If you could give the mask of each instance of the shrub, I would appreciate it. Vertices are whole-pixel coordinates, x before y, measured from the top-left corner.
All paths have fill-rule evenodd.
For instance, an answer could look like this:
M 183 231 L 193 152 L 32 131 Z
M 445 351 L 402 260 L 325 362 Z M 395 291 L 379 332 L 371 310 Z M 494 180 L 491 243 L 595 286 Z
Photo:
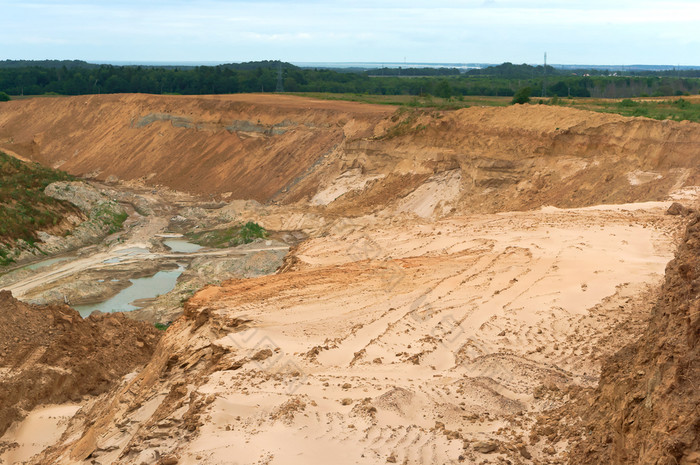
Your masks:
M 524 104 L 530 102 L 530 96 L 532 92 L 532 87 L 523 87 L 517 91 L 513 97 L 511 104 Z
M 14 261 L 10 256 L 9 258 L 9 253 L 4 247 L 0 246 L 0 266 L 6 266 L 14 262 Z
M 0 92 L 0 102 L 8 101 L 10 100 L 10 96 L 6 93 L 4 92 Z
M 687 100 L 682 98 L 679 98 L 672 103 L 677 107 L 682 109 L 686 109 L 691 107 L 691 103 Z
M 263 238 L 267 236 L 267 231 L 255 222 L 248 222 L 245 224 L 230 228 L 209 230 L 192 233 L 186 235 L 190 240 L 200 245 L 207 247 L 225 248 L 249 243 L 258 238 Z
M 267 234 L 264 228 L 256 223 L 252 222 L 247 222 L 241 229 L 239 233 L 241 239 L 244 243 L 248 243 L 252 242 L 255 238 L 264 238 Z

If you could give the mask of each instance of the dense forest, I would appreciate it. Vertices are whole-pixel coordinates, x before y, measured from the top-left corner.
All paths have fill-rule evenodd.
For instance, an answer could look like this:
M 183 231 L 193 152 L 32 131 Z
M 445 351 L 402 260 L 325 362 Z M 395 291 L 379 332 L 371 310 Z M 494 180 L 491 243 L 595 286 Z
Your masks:
M 353 71 L 333 69 L 303 68 L 277 61 L 265 61 L 213 66 L 127 66 L 99 65 L 74 60 L 70 61 L 0 61 L 0 91 L 13 96 L 51 94 L 74 95 L 103 93 L 202 94 L 217 94 L 251 92 L 318 92 L 390 95 L 433 95 L 446 98 L 473 95 L 496 96 L 513 96 L 517 90 L 526 87 L 533 89 L 533 96 L 624 98 L 628 97 L 695 94 L 700 91 L 700 70 L 664 71 L 634 71 L 624 74 L 602 70 L 563 70 L 548 66 L 515 65 L 510 63 L 465 71 L 455 68 L 383 68 Z

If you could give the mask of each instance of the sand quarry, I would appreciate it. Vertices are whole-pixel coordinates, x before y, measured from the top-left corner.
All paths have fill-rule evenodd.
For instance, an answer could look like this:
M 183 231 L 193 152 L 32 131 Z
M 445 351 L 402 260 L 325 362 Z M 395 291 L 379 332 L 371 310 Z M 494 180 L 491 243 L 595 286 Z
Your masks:
M 179 97 L 134 95 L 104 95 L 7 102 L 0 117 L 0 149 L 125 190 L 152 189 L 191 196 L 193 203 L 219 201 L 208 215 L 227 213 L 241 221 L 255 221 L 271 231 L 302 234 L 305 240 L 292 244 L 282 266 L 275 274 L 204 287 L 182 305 L 182 315 L 163 333 L 148 362 L 139 364 L 105 390 L 55 404 L 49 395 L 19 413 L 0 440 L 0 462 L 112 464 L 348 464 L 567 463 L 584 435 L 577 433 L 575 415 L 555 424 L 544 439 L 537 431 L 539 418 L 597 389 L 605 361 L 641 336 L 650 320 L 654 303 L 663 297 L 664 271 L 679 245 L 700 193 L 700 126 L 542 106 L 479 108 L 440 112 L 266 95 Z M 1 366 L 5 381 L 39 362 L 29 354 Z

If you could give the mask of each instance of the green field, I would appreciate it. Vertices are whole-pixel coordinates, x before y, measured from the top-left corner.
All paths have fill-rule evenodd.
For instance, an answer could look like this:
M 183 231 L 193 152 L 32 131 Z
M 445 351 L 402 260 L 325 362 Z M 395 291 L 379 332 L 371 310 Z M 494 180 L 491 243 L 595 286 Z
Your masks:
M 530 105 L 553 105 L 607 113 L 613 113 L 625 116 L 640 116 L 658 120 L 691 121 L 700 123 L 700 100 L 697 96 L 675 97 L 666 97 L 623 99 L 576 98 L 546 98 L 530 97 Z M 444 98 L 434 97 L 420 97 L 405 95 L 378 95 L 356 94 L 318 93 L 289 93 L 286 95 L 296 95 L 328 100 L 349 101 L 372 104 L 393 105 L 403 107 L 428 108 L 442 110 L 465 108 L 473 106 L 506 106 L 511 104 L 511 97 L 487 96 L 471 96 Z

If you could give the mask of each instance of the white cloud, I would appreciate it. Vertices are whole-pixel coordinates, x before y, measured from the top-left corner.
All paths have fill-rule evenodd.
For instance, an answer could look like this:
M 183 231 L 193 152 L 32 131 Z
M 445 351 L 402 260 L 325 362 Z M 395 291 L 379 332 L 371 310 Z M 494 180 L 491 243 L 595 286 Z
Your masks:
M 695 59 L 696 30 L 700 22 L 700 1 L 612 1 L 444 0 L 437 5 L 411 0 L 305 1 L 170 0 L 140 1 L 35 0 L 31 3 L 0 1 L 5 19 L 0 36 L 0 50 L 14 58 L 38 58 L 48 54 L 59 57 L 110 60 L 236 60 L 279 58 L 298 61 L 400 61 L 404 56 L 413 61 L 539 61 L 543 50 L 562 50 L 560 62 L 648 62 L 687 62 Z

